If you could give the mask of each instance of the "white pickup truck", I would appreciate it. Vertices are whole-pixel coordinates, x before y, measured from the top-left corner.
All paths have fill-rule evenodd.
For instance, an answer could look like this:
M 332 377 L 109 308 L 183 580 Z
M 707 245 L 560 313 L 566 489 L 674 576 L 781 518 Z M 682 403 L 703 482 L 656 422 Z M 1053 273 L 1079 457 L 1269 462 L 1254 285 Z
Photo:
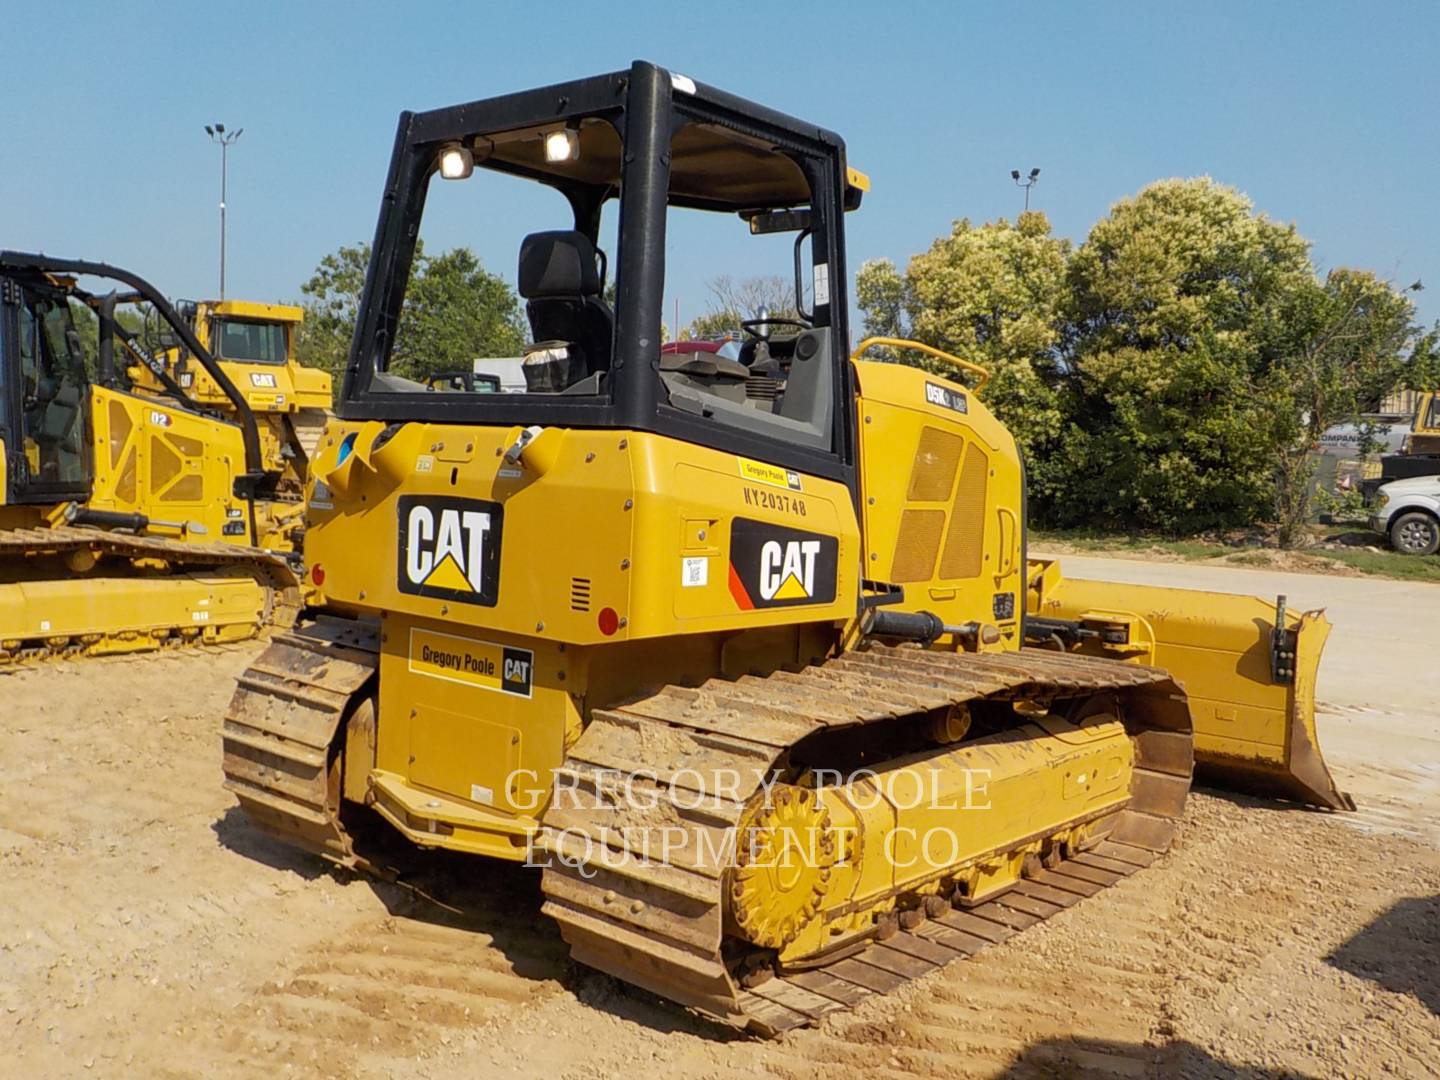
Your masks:
M 1368 521 L 1372 529 L 1387 536 L 1396 551 L 1404 554 L 1429 555 L 1440 549 L 1440 476 L 1424 476 L 1391 481 L 1379 488 L 1374 512 Z

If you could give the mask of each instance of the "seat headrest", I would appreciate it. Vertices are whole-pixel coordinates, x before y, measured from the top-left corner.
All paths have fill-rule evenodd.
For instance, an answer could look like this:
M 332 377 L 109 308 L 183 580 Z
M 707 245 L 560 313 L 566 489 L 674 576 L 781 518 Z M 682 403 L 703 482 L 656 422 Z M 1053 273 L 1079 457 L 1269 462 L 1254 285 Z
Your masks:
M 518 293 L 525 299 L 597 297 L 601 291 L 594 247 L 588 237 L 578 231 L 559 230 L 529 234 L 522 243 L 519 256 Z

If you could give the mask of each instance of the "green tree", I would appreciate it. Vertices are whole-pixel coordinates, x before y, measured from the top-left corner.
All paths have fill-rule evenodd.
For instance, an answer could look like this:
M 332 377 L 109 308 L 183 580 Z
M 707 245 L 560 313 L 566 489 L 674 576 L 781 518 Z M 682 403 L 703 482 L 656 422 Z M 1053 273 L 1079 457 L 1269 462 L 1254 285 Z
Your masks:
M 856 276 L 856 305 L 862 315 L 862 337 L 907 337 L 909 333 L 906 310 L 909 297 L 906 280 L 888 257 L 865 261 Z
M 370 256 L 370 245 L 341 246 L 321 260 L 312 276 L 301 287 L 305 317 L 297 329 L 295 347 L 297 361 L 303 365 L 320 368 L 329 372 L 338 379 L 343 376 L 358 315 L 358 309 Z
M 1275 448 L 1274 514 L 1280 546 L 1290 547 L 1300 540 L 1311 516 L 1316 466 L 1311 450 L 1331 425 L 1359 419 L 1362 413 L 1375 411 L 1385 396 L 1399 386 L 1428 379 L 1434 340 L 1414 326 L 1414 306 L 1409 297 L 1367 271 L 1336 269 L 1322 282 L 1311 278 L 1296 285 L 1271 314 L 1258 336 L 1277 339 L 1262 345 L 1262 351 L 1280 357 L 1256 388 L 1256 398 L 1271 406 L 1272 428 L 1266 435 Z
M 471 249 L 460 247 L 436 256 L 427 256 L 421 243 L 417 243 L 402 314 L 391 356 L 390 371 L 418 381 L 445 370 L 469 369 L 477 356 L 518 356 L 527 337 L 518 296 L 503 278 L 486 270 Z M 310 279 L 302 287 L 305 316 L 296 339 L 297 358 L 303 363 L 341 374 L 348 358 L 370 255 L 369 245 L 344 246 L 323 258 Z
M 487 271 L 469 248 L 459 247 L 434 258 L 417 253 L 417 269 L 413 272 L 391 360 L 391 370 L 404 377 L 420 380 L 443 371 L 470 370 L 475 357 L 519 356 L 525 342 L 526 331 L 516 293 L 503 278 Z
M 1272 508 L 1276 442 L 1275 411 L 1288 405 L 1274 395 L 1272 373 L 1293 344 L 1270 331 L 1297 290 L 1315 282 L 1307 245 L 1294 228 L 1257 214 L 1247 197 L 1208 178 L 1160 181 L 1112 207 L 1070 259 L 1065 375 L 1067 421 L 1058 475 L 1052 475 L 1047 510 L 1062 522 L 1124 524 L 1178 531 L 1251 523 Z
M 955 222 L 951 231 L 911 260 L 902 276 L 887 259 L 865 263 L 857 277 L 856 292 L 866 335 L 910 337 L 986 367 L 993 376 L 984 393 L 985 401 L 1011 429 L 1031 463 L 1032 483 L 1044 487 L 1047 457 L 1063 426 L 1057 389 L 1069 242 L 1052 236 L 1044 213 L 1029 212 L 1013 224 L 1003 219 L 974 226 L 967 218 Z M 947 365 L 921 360 L 919 366 L 959 378 Z

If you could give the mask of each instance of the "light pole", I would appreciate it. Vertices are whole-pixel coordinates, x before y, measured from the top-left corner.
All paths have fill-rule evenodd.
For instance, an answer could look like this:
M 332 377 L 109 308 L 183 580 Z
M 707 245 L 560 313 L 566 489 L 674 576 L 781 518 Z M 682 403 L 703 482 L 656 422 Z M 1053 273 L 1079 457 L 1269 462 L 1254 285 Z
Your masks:
M 1037 183 L 1041 170 L 1037 167 L 1031 169 L 1027 178 L 1022 180 L 1020 170 L 1012 170 L 1011 175 L 1014 182 L 1025 191 L 1024 211 L 1028 213 L 1030 189 Z
M 217 123 L 213 125 L 206 125 L 205 130 L 213 142 L 218 143 L 222 150 L 222 176 L 221 197 L 219 206 L 221 228 L 219 297 L 222 301 L 225 296 L 226 240 L 226 205 L 228 162 L 228 149 L 243 133 L 243 128 L 227 133 L 224 124 Z

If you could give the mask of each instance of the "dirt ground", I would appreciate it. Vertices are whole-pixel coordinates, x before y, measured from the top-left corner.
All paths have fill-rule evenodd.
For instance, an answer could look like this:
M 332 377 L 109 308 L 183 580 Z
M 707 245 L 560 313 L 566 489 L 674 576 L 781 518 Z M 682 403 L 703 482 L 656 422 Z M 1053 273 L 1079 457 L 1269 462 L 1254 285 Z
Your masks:
M 234 677 L 259 647 L 52 666 L 0 676 L 0 1039 L 7 1076 L 453 1077 L 766 1076 L 972 1077 L 1085 1076 L 1434 1076 L 1440 1056 L 1440 833 L 1423 823 L 1433 820 L 1437 700 L 1390 692 L 1374 662 L 1376 643 L 1336 629 L 1327 676 L 1322 736 L 1337 773 L 1367 808 L 1361 815 L 1328 815 L 1202 792 L 1192 798 L 1176 848 L 1153 867 L 968 962 L 952 965 L 893 996 L 772 1043 L 737 1036 L 572 963 L 539 909 L 538 880 L 520 868 L 454 859 L 425 860 L 412 890 L 327 871 L 318 861 L 284 852 L 250 829 L 220 785 L 218 724 Z M 1438 587 L 1408 585 L 1409 626 L 1436 635 Z

